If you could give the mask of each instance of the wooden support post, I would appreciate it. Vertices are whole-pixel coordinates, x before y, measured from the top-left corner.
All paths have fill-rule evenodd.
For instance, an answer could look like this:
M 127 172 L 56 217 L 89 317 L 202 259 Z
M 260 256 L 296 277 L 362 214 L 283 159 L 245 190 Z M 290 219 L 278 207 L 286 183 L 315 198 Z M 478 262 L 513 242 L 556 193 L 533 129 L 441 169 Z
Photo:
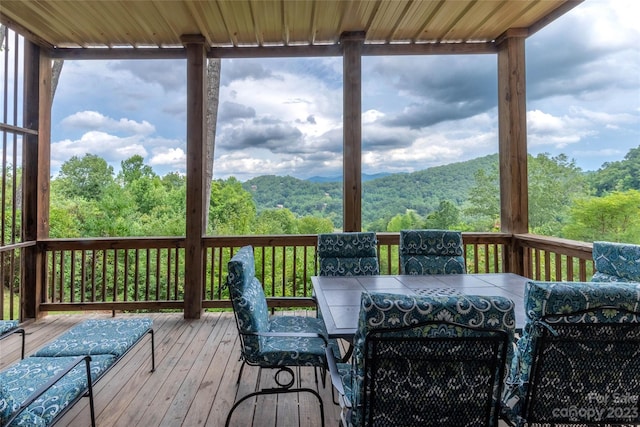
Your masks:
M 527 158 L 526 98 L 525 59 L 525 39 L 522 32 L 514 31 L 502 37 L 498 49 L 498 94 L 499 140 L 501 218 L 501 231 L 515 234 L 528 232 L 528 191 Z M 505 258 L 507 271 L 520 274 L 524 272 L 522 250 L 514 242 Z
M 200 35 L 187 35 L 182 37 L 182 41 L 186 48 L 187 54 L 187 162 L 186 168 L 187 172 L 186 181 L 187 186 L 186 203 L 185 281 L 184 310 L 184 319 L 197 319 L 201 317 L 204 285 L 204 278 L 203 249 L 202 238 L 205 232 L 204 203 L 205 150 L 206 136 L 205 128 L 206 60 L 205 38 Z
M 31 130 L 36 130 L 38 134 L 24 134 L 23 141 L 23 242 L 34 242 L 49 237 L 50 154 L 51 116 L 51 58 L 35 44 L 25 40 L 24 78 L 24 127 Z M 45 314 L 39 310 L 40 305 L 45 299 L 46 271 L 45 254 L 38 251 L 39 247 L 35 245 L 24 249 L 22 255 L 22 298 L 21 315 L 22 319 L 37 318 Z
M 364 37 L 364 32 L 344 33 L 341 38 L 341 43 L 343 47 L 343 231 L 360 231 L 362 226 L 361 211 L 362 186 L 361 169 L 362 148 L 361 103 L 362 72 L 361 67 L 361 54 Z

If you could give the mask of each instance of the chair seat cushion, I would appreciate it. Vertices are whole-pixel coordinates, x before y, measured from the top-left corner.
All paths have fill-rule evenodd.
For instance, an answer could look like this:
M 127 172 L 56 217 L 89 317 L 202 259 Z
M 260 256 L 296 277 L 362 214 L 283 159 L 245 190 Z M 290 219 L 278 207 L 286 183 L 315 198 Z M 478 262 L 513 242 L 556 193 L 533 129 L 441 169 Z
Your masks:
M 40 387 L 75 361 L 77 357 L 37 357 L 31 356 L 12 365 L 0 373 L 0 382 L 4 396 L 0 405 L 0 421 L 7 418 Z M 49 425 L 56 416 L 78 397 L 86 391 L 88 387 L 85 364 L 81 363 L 51 387 L 25 410 L 25 414 L 19 417 L 12 425 Z M 115 359 L 114 355 L 94 355 L 90 364 L 92 379 L 96 379 L 114 363 Z
M 0 323 L 0 335 L 1 335 L 12 330 L 17 328 L 18 326 L 18 321 L 14 320 L 1 320 Z
M 325 366 L 324 340 L 320 338 L 296 337 L 276 337 L 262 336 L 260 340 L 260 348 L 251 354 L 249 362 L 264 366 L 282 365 L 295 366 Z M 326 330 L 322 319 L 302 316 L 271 316 L 269 320 L 269 332 L 304 333 L 316 333 L 326 337 Z
M 135 318 L 133 319 L 96 319 L 88 320 L 75 326 L 47 345 L 36 352 L 33 356 L 45 357 L 111 354 L 117 357 L 121 356 L 146 333 L 152 328 L 152 320 L 145 318 Z

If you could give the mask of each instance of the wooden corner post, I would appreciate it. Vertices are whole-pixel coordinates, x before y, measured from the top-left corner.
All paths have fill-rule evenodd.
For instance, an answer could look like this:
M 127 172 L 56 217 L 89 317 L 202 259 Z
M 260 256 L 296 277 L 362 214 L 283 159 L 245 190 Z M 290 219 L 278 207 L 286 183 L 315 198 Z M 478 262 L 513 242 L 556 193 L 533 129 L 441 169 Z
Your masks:
M 499 141 L 500 192 L 501 208 L 501 231 L 514 234 L 528 233 L 528 188 L 527 165 L 526 94 L 525 63 L 525 41 L 526 33 L 513 29 L 498 41 L 498 95 Z M 524 273 L 522 250 L 513 242 L 505 257 L 506 271 L 520 274 Z
M 184 35 L 181 40 L 185 46 L 187 54 L 187 127 L 186 131 L 187 149 L 186 182 L 187 186 L 186 203 L 185 275 L 184 306 L 184 319 L 197 319 L 201 317 L 202 313 L 204 265 L 203 260 L 203 247 L 202 238 L 205 232 L 204 203 L 205 152 L 206 136 L 205 128 L 206 60 L 205 38 L 200 35 Z
M 352 32 L 342 34 L 341 39 L 343 50 L 343 231 L 361 231 L 361 209 L 362 185 L 361 170 L 362 147 L 361 98 L 362 77 L 361 62 L 361 54 L 362 46 L 365 36 L 364 32 Z

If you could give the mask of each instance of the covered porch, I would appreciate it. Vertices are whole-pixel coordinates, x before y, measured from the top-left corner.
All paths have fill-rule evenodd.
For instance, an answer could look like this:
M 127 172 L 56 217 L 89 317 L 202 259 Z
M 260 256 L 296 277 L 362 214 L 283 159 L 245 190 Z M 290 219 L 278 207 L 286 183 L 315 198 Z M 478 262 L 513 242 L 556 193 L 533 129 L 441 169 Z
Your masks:
M 22 153 L 21 222 L 12 217 L 12 239 L 5 239 L 1 248 L 9 290 L 1 293 L 3 316 L 25 320 L 39 318 L 49 311 L 182 309 L 185 319 L 200 319 L 206 308 L 229 307 L 222 289 L 226 262 L 237 248 L 247 243 L 262 248 L 262 277 L 275 306 L 305 305 L 294 298 L 310 295 L 309 278 L 315 271 L 315 236 L 248 236 L 213 237 L 204 235 L 205 190 L 207 175 L 206 88 L 206 58 L 242 58 L 318 56 L 341 56 L 343 60 L 343 231 L 361 230 L 361 58 L 366 55 L 418 55 L 489 54 L 497 57 L 501 220 L 501 233 L 466 233 L 465 240 L 469 271 L 508 271 L 537 278 L 588 279 L 592 269 L 589 244 L 528 235 L 525 39 L 581 2 L 563 0 L 540 2 L 384 2 L 380 1 L 236 2 L 145 1 L 141 2 L 64 2 L 48 3 L 6 0 L 0 12 L 0 22 L 24 37 L 23 114 L 0 125 L 0 130 Z M 163 58 L 185 59 L 187 66 L 187 165 L 186 227 L 184 237 L 169 238 L 83 239 L 49 240 L 49 210 L 52 59 L 159 59 Z M 385 259 L 386 273 L 393 273 L 397 265 L 397 235 L 381 235 L 380 257 Z M 18 196 L 13 192 L 13 208 L 18 204 Z

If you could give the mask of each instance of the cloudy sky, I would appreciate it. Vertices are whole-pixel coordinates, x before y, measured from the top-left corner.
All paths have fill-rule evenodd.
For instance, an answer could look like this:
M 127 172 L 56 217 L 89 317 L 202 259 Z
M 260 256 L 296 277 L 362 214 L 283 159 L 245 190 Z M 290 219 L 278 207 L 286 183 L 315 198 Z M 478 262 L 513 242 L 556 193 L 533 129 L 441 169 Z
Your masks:
M 530 153 L 565 154 L 584 170 L 597 170 L 604 162 L 621 160 L 630 149 L 640 145 L 640 2 L 633 0 L 588 0 L 531 37 L 526 41 L 528 145 Z M 498 149 L 497 108 L 497 57 L 493 55 L 465 56 L 363 57 L 363 173 L 409 172 L 495 153 Z M 234 176 L 242 181 L 261 174 L 289 175 L 301 178 L 340 175 L 342 166 L 342 58 L 311 58 L 307 59 L 281 59 L 223 60 L 214 166 L 215 178 Z M 185 170 L 186 105 L 184 61 L 66 61 L 54 100 L 52 138 L 52 172 L 72 156 L 90 153 L 103 157 L 119 171 L 121 161 L 137 153 L 159 174 Z

